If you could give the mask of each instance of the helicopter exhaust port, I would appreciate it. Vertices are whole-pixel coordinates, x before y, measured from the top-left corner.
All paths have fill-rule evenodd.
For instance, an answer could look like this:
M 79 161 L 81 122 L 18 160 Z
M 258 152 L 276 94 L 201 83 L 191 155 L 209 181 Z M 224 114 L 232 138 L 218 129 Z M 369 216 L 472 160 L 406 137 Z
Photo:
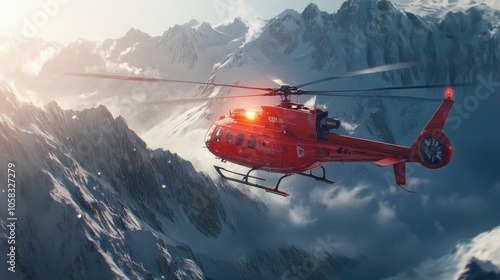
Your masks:
M 322 129 L 323 130 L 338 129 L 340 126 L 340 120 L 335 118 L 325 117 L 320 120 L 320 125 Z

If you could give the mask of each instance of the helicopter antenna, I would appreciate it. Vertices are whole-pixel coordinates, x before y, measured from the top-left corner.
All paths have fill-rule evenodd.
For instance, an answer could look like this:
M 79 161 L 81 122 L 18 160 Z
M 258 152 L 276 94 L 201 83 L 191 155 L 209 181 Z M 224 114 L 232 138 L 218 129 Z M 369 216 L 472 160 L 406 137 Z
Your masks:
M 398 184 L 398 188 L 399 187 L 403 190 L 409 193 L 416 194 L 419 192 L 409 190 L 405 188 L 401 185 Z

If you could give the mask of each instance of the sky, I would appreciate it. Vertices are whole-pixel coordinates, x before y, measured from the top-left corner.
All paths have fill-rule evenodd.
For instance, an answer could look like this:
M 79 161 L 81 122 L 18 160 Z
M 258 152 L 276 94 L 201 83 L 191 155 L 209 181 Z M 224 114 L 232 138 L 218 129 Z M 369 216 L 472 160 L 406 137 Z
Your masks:
M 105 1 L 91 0 L 53 0 L 27 1 L 1 0 L 0 5 L 0 34 L 13 36 L 20 35 L 26 37 L 40 37 L 44 39 L 66 44 L 80 38 L 91 40 L 103 40 L 109 38 L 118 38 L 124 35 L 130 28 L 135 28 L 154 36 L 160 35 L 170 27 L 188 22 L 192 19 L 216 24 L 238 16 L 250 20 L 257 18 L 270 19 L 286 9 L 294 9 L 300 12 L 313 0 L 298 0 L 294 1 L 280 0 L 269 1 L 265 0 L 246 1 L 242 0 L 148 0 L 144 1 L 132 0 L 109 0 Z M 343 2 L 342 0 L 314 0 L 321 10 L 331 13 L 336 12 Z M 404 2 L 409 0 L 400 0 L 394 2 Z

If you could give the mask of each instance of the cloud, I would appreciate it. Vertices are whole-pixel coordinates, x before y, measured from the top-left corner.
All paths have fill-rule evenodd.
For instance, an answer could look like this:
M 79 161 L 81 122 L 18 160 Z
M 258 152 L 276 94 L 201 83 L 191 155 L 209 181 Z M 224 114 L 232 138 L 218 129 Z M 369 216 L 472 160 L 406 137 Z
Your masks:
M 6 52 L 10 51 L 11 47 L 11 43 L 7 41 L 6 41 L 4 42 L 2 43 L 4 44 L 0 44 L 0 53 L 8 53 Z
M 290 221 L 295 225 L 298 226 L 304 226 L 315 222 L 318 219 L 312 219 L 311 216 L 311 211 L 309 207 L 305 206 L 295 206 L 290 209 L 289 214 Z
M 346 121 L 342 120 L 341 122 L 341 126 L 350 134 L 353 135 L 356 129 L 359 125 L 360 124 L 350 123 Z
M 331 188 L 318 188 L 314 189 L 310 196 L 312 201 L 321 204 L 325 206 L 330 210 L 334 209 L 355 207 L 359 207 L 365 205 L 373 199 L 373 196 L 369 195 L 364 195 L 363 192 L 368 187 L 363 184 L 359 184 L 359 185 L 351 189 L 342 186 L 338 186 Z
M 492 191 L 495 196 L 500 196 L 500 181 L 499 181 L 492 187 Z
M 436 227 L 437 232 L 442 233 L 444 233 L 446 230 L 439 221 L 435 221 L 434 223 Z
M 427 178 L 410 177 L 408 178 L 407 179 L 407 183 L 408 187 L 412 188 L 421 185 L 425 185 L 430 183 L 431 181 L 431 180 Z
M 420 196 L 421 198 L 421 206 L 426 206 L 429 201 L 430 197 L 427 195 L 422 195 Z
M 386 222 L 395 218 L 396 214 L 394 209 L 392 207 L 391 208 L 387 202 L 379 202 L 379 210 L 377 214 L 377 218 L 379 221 L 380 222 Z
M 41 72 L 40 71 L 46 62 L 50 59 L 56 54 L 57 50 L 53 47 L 48 47 L 48 48 L 41 50 L 38 56 L 38 57 L 29 60 L 24 64 L 22 68 L 23 70 L 26 74 L 37 75 Z

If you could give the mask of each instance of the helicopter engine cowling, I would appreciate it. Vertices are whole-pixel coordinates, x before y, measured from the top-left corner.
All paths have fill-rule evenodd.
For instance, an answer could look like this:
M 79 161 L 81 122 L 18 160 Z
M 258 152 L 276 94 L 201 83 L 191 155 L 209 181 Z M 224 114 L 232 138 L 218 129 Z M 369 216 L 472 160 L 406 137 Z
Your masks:
M 419 162 L 424 166 L 431 169 L 437 169 L 442 167 L 448 164 L 451 159 L 453 150 L 451 143 L 445 134 L 441 131 L 438 133 L 433 133 L 430 131 L 425 131 L 421 133 L 412 146 L 411 151 L 415 161 Z
M 340 120 L 335 118 L 327 117 L 325 117 L 320 120 L 320 125 L 322 129 L 323 130 L 338 129 L 340 126 Z

